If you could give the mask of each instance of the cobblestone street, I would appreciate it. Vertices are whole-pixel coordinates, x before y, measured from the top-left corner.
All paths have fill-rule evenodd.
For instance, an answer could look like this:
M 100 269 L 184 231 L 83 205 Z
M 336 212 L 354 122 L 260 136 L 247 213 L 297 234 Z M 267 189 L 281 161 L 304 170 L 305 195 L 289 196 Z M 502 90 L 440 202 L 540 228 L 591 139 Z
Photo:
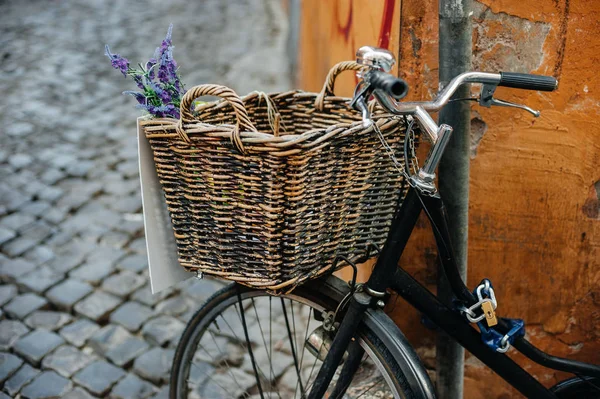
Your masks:
M 132 98 L 121 95 L 122 91 L 135 89 L 132 81 L 124 79 L 104 55 L 104 44 L 135 63 L 149 59 L 173 22 L 174 54 L 187 87 L 208 82 L 228 85 L 242 95 L 252 90 L 274 91 L 290 88 L 285 48 L 287 28 L 280 1 L 246 0 L 226 3 L 220 0 L 190 1 L 52 1 L 0 2 L 1 37 L 0 80 L 0 274 L 0 397 L 46 398 L 61 397 L 68 399 L 98 397 L 127 398 L 167 398 L 171 360 L 181 332 L 192 314 L 221 283 L 208 280 L 189 280 L 155 295 L 150 293 L 139 187 L 135 118 L 140 115 Z

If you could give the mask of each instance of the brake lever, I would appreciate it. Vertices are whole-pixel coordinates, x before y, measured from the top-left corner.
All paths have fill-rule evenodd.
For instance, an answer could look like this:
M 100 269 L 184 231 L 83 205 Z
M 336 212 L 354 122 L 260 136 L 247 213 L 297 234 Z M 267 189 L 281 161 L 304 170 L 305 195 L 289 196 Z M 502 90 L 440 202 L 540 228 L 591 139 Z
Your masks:
M 353 98 L 349 106 L 356 110 L 361 112 L 362 115 L 363 127 L 367 128 L 372 125 L 372 121 L 370 117 L 370 112 L 367 105 L 365 98 L 368 98 L 370 95 L 370 84 L 366 83 L 363 81 L 356 86 Z
M 497 85 L 488 84 L 484 84 L 482 87 L 479 102 L 480 105 L 488 108 L 493 105 L 498 106 L 511 107 L 521 109 L 526 111 L 530 113 L 535 117 L 540 117 L 540 111 L 535 110 L 525 105 L 513 103 L 506 101 L 494 98 L 493 95 L 497 86 Z
M 536 110 L 533 109 L 525 105 L 513 103 L 506 101 L 494 98 L 492 98 L 491 101 L 491 105 L 502 106 L 507 107 L 511 107 L 515 108 L 522 109 L 530 113 L 535 117 L 539 117 L 540 115 L 540 111 Z

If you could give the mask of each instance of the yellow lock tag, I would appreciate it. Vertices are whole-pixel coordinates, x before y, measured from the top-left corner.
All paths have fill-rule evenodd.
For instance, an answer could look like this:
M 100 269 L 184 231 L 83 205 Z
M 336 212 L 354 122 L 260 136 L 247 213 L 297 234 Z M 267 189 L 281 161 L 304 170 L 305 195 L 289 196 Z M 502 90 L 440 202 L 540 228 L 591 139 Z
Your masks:
M 488 327 L 491 327 L 497 325 L 498 323 L 493 306 L 491 301 L 486 301 L 481 304 L 482 311 L 483 310 Z

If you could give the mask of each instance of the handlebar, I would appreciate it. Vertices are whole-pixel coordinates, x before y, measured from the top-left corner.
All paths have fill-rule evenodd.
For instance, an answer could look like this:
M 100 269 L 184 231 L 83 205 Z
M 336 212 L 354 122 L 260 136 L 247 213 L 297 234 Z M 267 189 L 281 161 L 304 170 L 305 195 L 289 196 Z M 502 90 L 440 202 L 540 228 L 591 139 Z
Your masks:
M 460 75 L 451 80 L 447 86 L 440 92 L 435 100 L 423 102 L 397 102 L 387 93 L 380 90 L 373 93 L 376 98 L 381 104 L 385 108 L 390 112 L 403 115 L 415 113 L 417 106 L 427 111 L 437 111 L 447 104 L 454 93 L 462 84 L 469 83 L 477 83 L 497 85 L 500 83 L 501 75 L 496 73 L 472 72 L 468 72 Z
M 467 72 L 457 76 L 449 82 L 433 101 L 417 102 L 400 102 L 396 100 L 407 94 L 408 85 L 402 80 L 376 70 L 365 73 L 364 77 L 373 89 L 372 93 L 379 103 L 389 112 L 399 115 L 414 115 L 420 120 L 427 134 L 434 144 L 437 140 L 439 128 L 427 113 L 438 111 L 449 102 L 452 96 L 461 85 L 468 83 L 484 84 L 487 98 L 483 100 L 483 93 L 480 103 L 486 106 L 494 105 L 513 106 L 525 109 L 535 114 L 537 113 L 527 107 L 498 100 L 492 98 L 495 88 L 501 86 L 532 90 L 552 91 L 557 88 L 557 80 L 549 76 L 504 72 L 498 73 L 476 72 Z
M 435 181 L 435 171 L 452 134 L 452 127 L 445 124 L 438 125 L 429 113 L 439 110 L 447 104 L 460 86 L 467 83 L 482 84 L 481 95 L 477 98 L 468 98 L 464 100 L 478 100 L 481 106 L 488 107 L 493 105 L 518 108 L 528 111 L 537 117 L 540 113 L 524 105 L 516 104 L 494 98 L 494 92 L 498 86 L 541 91 L 554 91 L 559 83 L 554 77 L 529 74 L 505 72 L 498 73 L 468 72 L 457 76 L 448 83 L 433 101 L 417 102 L 398 102 L 408 93 L 408 83 L 384 72 L 390 70 L 395 61 L 393 54 L 387 50 L 364 46 L 357 51 L 357 63 L 367 66 L 367 71 L 361 71 L 359 76 L 363 79 L 356 87 L 351 106 L 362 112 L 363 126 L 376 126 L 370 118 L 370 112 L 366 102 L 372 94 L 384 109 L 393 114 L 400 115 L 410 115 L 419 122 L 421 129 L 432 143 L 429 155 L 418 172 L 409 177 L 411 184 L 424 194 L 431 195 L 436 192 Z
M 554 91 L 558 85 L 558 81 L 554 78 L 550 76 L 507 72 L 500 72 L 500 81 L 498 85 L 500 86 L 523 89 L 541 91 Z
M 371 86 L 374 90 L 381 90 L 392 97 L 398 100 L 405 97 L 408 93 L 409 85 L 403 80 L 383 72 L 374 70 L 368 74 L 369 76 L 369 82 Z
M 388 91 L 383 87 L 375 87 L 382 90 L 375 91 L 374 95 L 381 104 L 390 112 L 398 114 L 413 114 L 418 106 L 427 111 L 437 111 L 446 105 L 456 90 L 462 85 L 466 83 L 475 83 L 532 90 L 547 91 L 552 91 L 556 89 L 558 85 L 557 80 L 550 76 L 505 72 L 497 73 L 475 72 L 466 72 L 452 79 L 446 87 L 440 92 L 435 100 L 426 102 L 399 102 L 395 101 L 396 96 Z M 402 80 L 378 71 L 373 71 L 368 74 L 376 74 L 378 83 L 382 79 L 379 75 L 386 75 L 395 80 L 399 80 L 405 84 L 408 90 L 408 85 Z M 392 81 L 387 78 L 386 81 Z

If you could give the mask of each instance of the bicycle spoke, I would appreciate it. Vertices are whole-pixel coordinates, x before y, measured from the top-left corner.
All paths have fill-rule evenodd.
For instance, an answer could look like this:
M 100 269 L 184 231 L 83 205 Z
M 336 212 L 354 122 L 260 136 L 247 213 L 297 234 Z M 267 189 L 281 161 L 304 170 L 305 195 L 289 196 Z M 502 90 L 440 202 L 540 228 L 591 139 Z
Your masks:
M 237 342 L 238 341 L 241 343 L 245 344 L 244 340 L 241 340 L 237 335 L 234 330 L 229 323 L 223 316 L 224 315 L 219 315 L 219 317 L 221 317 L 225 323 L 229 328 L 234 336 Z M 245 346 L 244 349 L 246 349 Z
M 254 298 L 252 298 L 251 301 L 257 318 L 259 329 L 261 333 L 263 342 L 265 346 L 265 350 L 267 354 L 268 362 L 269 360 L 270 371 L 271 375 L 274 375 L 274 372 L 272 363 L 271 356 L 268 351 L 268 347 L 265 340 L 264 334 L 261 323 L 260 322 L 260 318 L 256 309 L 256 306 L 254 302 Z M 272 379 L 269 379 L 269 388 L 271 389 L 273 388 L 272 383 Z M 278 392 L 277 392 L 280 399 L 282 398 L 280 397 Z
M 269 349 L 269 360 L 273 352 L 272 347 L 272 298 L 273 297 L 269 296 Z M 270 366 L 271 371 L 270 380 L 272 386 L 272 382 L 274 379 L 272 364 L 271 362 L 271 368 Z M 278 389 L 277 393 L 280 398 L 279 389 Z
M 230 392 L 219 384 L 214 380 L 213 376 L 209 376 L 209 379 L 212 381 L 227 393 L 229 394 Z M 197 346 L 202 350 L 203 350 L 210 358 L 211 354 L 205 347 L 200 344 Z M 232 377 L 233 379 L 233 376 L 228 368 L 229 373 Z M 204 380 L 203 385 L 205 382 Z M 187 380 L 188 382 L 190 381 L 188 380 Z
M 242 388 L 235 377 L 232 372 L 226 356 L 221 349 L 217 343 L 213 333 L 210 331 L 208 331 L 210 334 L 215 345 L 223 359 L 227 368 L 227 370 L 229 374 L 236 383 L 239 389 L 243 392 L 246 390 Z
M 318 360 L 318 357 L 315 356 L 315 359 L 311 368 L 311 370 L 307 379 L 308 382 L 310 383 L 311 378 L 314 371 L 314 369 Z M 320 353 L 323 347 L 324 343 L 324 341 L 323 341 L 317 352 L 318 353 Z M 307 392 L 310 392 L 310 388 L 311 389 L 313 384 L 314 384 L 314 380 L 313 383 L 312 383 L 311 383 L 309 388 L 307 388 Z
M 308 338 L 308 334 L 310 329 L 310 322 L 308 322 L 306 328 L 305 332 L 304 337 L 302 348 L 302 352 L 300 362 L 300 368 L 302 368 L 302 367 L 304 356 L 306 346 L 306 342 Z M 311 315 L 311 314 L 313 311 L 313 309 L 311 307 L 309 310 L 308 320 L 310 321 Z
M 302 349 L 299 368 L 302 369 L 306 345 L 306 342 L 310 328 L 311 312 L 312 314 L 313 310 L 311 307 L 309 310 L 308 318 L 309 322 L 307 322 L 302 348 Z M 298 388 L 298 384 L 300 380 L 296 383 L 295 392 L 297 392 Z
M 303 385 L 302 381 L 301 374 L 295 349 L 294 344 L 295 339 L 292 339 L 287 311 L 285 305 L 284 299 L 281 298 L 283 312 L 287 331 L 290 342 L 291 349 L 295 367 L 298 379 L 298 383 L 300 384 L 300 388 L 302 393 L 302 397 L 304 397 Z M 293 305 L 292 308 L 293 310 Z
M 257 367 L 249 338 L 244 309 L 243 310 L 241 295 L 238 287 L 237 294 L 240 307 L 241 318 L 249 354 L 255 374 L 256 380 L 260 395 L 261 399 L 264 399 L 264 395 L 260 381 L 260 377 L 258 372 Z
M 295 348 L 297 352 L 297 350 L 298 346 L 296 332 L 295 321 L 294 308 L 294 304 L 291 299 L 289 299 L 291 311 L 292 319 L 292 325 L 294 340 Z
M 269 296 L 269 348 L 271 356 L 272 356 L 273 352 L 273 348 L 272 337 L 273 333 L 272 326 L 273 322 L 272 311 L 272 296 Z M 277 390 L 277 396 L 281 399 L 280 389 L 278 387 Z M 275 375 L 271 375 L 271 380 L 274 381 L 275 379 Z M 273 372 L 272 365 L 271 366 L 271 372 Z
M 231 331 L 235 338 L 237 340 L 242 344 L 242 348 L 246 351 L 247 351 L 247 346 L 245 342 L 245 340 L 240 339 L 233 328 L 232 328 L 230 323 L 221 315 L 218 316 L 220 316 Z M 240 321 L 241 323 L 241 315 L 237 307 L 237 304 L 234 304 L 234 307 Z M 266 375 L 261 371 L 263 370 L 259 370 L 260 374 L 265 378 L 265 381 L 267 379 Z M 280 393 L 278 390 L 277 394 L 281 399 Z M 272 342 L 271 345 L 272 347 Z
M 202 373 L 207 377 L 209 377 L 205 380 L 203 380 L 202 384 L 195 384 L 191 381 L 189 379 L 185 379 L 188 384 L 190 383 L 195 386 L 198 386 L 206 383 L 207 379 L 211 381 L 226 393 L 229 394 L 229 391 L 226 389 L 221 385 L 214 379 L 212 374 L 210 375 L 206 373 Z M 195 365 L 194 363 L 191 364 Z
M 362 397 L 376 386 L 379 384 L 376 382 L 374 382 L 368 389 L 359 395 L 359 396 L 355 398 L 358 399 Z M 380 377 L 378 380 L 378 381 L 383 380 L 383 377 Z

